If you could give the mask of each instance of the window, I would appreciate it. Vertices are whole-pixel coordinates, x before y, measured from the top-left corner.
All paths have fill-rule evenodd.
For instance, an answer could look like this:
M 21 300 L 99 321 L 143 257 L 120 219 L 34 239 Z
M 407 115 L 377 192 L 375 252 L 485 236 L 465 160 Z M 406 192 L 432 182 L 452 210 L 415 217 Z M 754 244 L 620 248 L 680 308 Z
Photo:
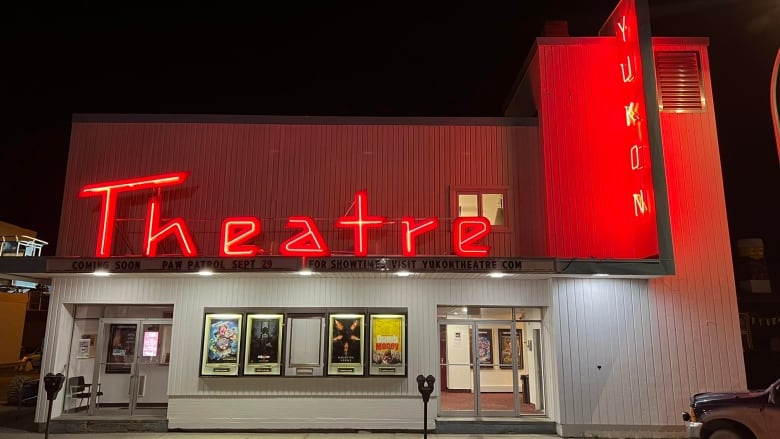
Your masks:
M 471 217 L 482 216 L 487 218 L 492 226 L 506 226 L 504 208 L 505 194 L 501 191 L 458 191 L 457 195 L 458 217 Z

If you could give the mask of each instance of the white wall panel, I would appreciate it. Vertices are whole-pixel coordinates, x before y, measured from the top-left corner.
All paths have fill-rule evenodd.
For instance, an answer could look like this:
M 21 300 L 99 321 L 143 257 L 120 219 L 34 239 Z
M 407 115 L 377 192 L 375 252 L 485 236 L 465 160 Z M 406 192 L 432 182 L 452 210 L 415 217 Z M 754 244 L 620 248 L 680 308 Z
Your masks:
M 341 410 L 341 414 L 349 413 L 348 426 L 371 419 L 369 411 L 376 404 L 389 404 L 395 413 L 373 428 L 398 428 L 409 419 L 408 410 L 418 419 L 420 407 L 408 408 L 420 401 L 415 378 L 418 374 L 438 376 L 438 331 L 436 315 L 436 305 L 529 306 L 545 307 L 549 305 L 549 280 L 444 280 L 368 278 L 334 278 L 326 279 L 293 277 L 265 278 L 232 276 L 221 278 L 182 277 L 168 278 L 102 278 L 72 277 L 55 279 L 56 304 L 172 304 L 174 308 L 170 370 L 168 393 L 171 400 L 169 419 L 176 428 L 203 428 L 214 425 L 228 417 L 241 400 L 251 401 L 248 407 L 281 420 L 264 426 L 299 425 L 301 421 L 290 418 L 283 408 L 296 398 L 304 398 L 316 407 L 325 407 L 321 417 L 317 410 L 307 413 L 311 423 L 306 428 L 335 427 L 337 423 L 326 413 L 335 398 L 342 405 L 355 404 L 354 410 Z M 329 377 L 295 378 L 244 377 L 198 377 L 204 308 L 248 308 L 252 307 L 287 308 L 324 308 L 335 311 L 350 307 L 370 308 L 395 307 L 408 309 L 408 378 L 351 378 Z M 429 408 L 429 417 L 434 418 L 437 411 L 435 399 Z M 58 361 L 67 361 L 67 351 L 57 352 Z M 237 418 L 235 428 L 250 425 Z M 264 421 L 255 419 L 253 426 L 259 428 Z M 229 396 L 231 404 L 223 404 Z M 347 403 L 345 399 L 358 399 Z

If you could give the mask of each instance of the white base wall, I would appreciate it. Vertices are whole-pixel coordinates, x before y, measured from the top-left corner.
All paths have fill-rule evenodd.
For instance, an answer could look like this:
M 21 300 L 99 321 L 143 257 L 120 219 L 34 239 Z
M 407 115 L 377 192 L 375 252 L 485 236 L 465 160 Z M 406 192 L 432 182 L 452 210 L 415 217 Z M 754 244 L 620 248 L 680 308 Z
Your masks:
M 404 397 L 392 398 L 292 398 L 271 397 L 251 398 L 180 398 L 170 397 L 169 402 L 168 417 L 170 429 L 233 429 L 314 430 L 319 429 L 346 430 L 360 429 L 369 430 L 423 430 L 423 404 L 421 398 Z M 428 429 L 435 429 L 435 408 L 438 402 L 432 397 L 428 409 Z
M 557 432 L 561 437 L 570 438 L 604 438 L 623 439 L 627 438 L 638 439 L 680 439 L 686 437 L 685 429 L 681 426 L 635 425 L 595 425 L 559 424 L 557 427 Z

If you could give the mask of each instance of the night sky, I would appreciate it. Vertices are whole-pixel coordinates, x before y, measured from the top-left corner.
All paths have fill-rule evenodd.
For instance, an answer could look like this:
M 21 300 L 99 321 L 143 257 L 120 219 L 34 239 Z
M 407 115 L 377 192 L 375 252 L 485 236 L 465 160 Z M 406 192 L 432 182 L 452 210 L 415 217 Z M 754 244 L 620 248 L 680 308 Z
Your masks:
M 261 2 L 264 9 L 243 10 L 170 8 L 109 10 L 4 9 L 0 16 L 0 104 L 0 162 L 5 170 L 0 192 L 0 220 L 38 231 L 39 237 L 50 242 L 43 254 L 53 255 L 55 251 L 72 113 L 131 113 L 390 116 L 502 116 L 504 102 L 530 48 L 545 20 L 568 20 L 571 36 L 594 35 L 616 4 L 617 0 L 470 2 L 464 4 L 419 2 L 380 2 L 376 5 L 347 2 L 321 2 L 313 7 L 294 2 Z M 652 34 L 659 36 L 701 36 L 710 38 L 710 62 L 731 239 L 763 238 L 775 290 L 780 289 L 780 235 L 777 203 L 780 186 L 780 167 L 770 118 L 769 93 L 771 70 L 780 42 L 780 4 L 775 0 L 650 0 Z

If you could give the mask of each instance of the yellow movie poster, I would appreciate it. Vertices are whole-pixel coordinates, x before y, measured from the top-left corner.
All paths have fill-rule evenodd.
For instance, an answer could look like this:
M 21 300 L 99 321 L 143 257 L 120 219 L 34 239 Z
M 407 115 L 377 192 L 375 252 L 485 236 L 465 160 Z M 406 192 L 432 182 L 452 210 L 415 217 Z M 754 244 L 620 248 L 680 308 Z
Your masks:
M 376 314 L 370 316 L 370 338 L 371 360 L 370 375 L 389 375 L 394 376 L 406 374 L 405 341 L 405 315 L 399 314 Z

